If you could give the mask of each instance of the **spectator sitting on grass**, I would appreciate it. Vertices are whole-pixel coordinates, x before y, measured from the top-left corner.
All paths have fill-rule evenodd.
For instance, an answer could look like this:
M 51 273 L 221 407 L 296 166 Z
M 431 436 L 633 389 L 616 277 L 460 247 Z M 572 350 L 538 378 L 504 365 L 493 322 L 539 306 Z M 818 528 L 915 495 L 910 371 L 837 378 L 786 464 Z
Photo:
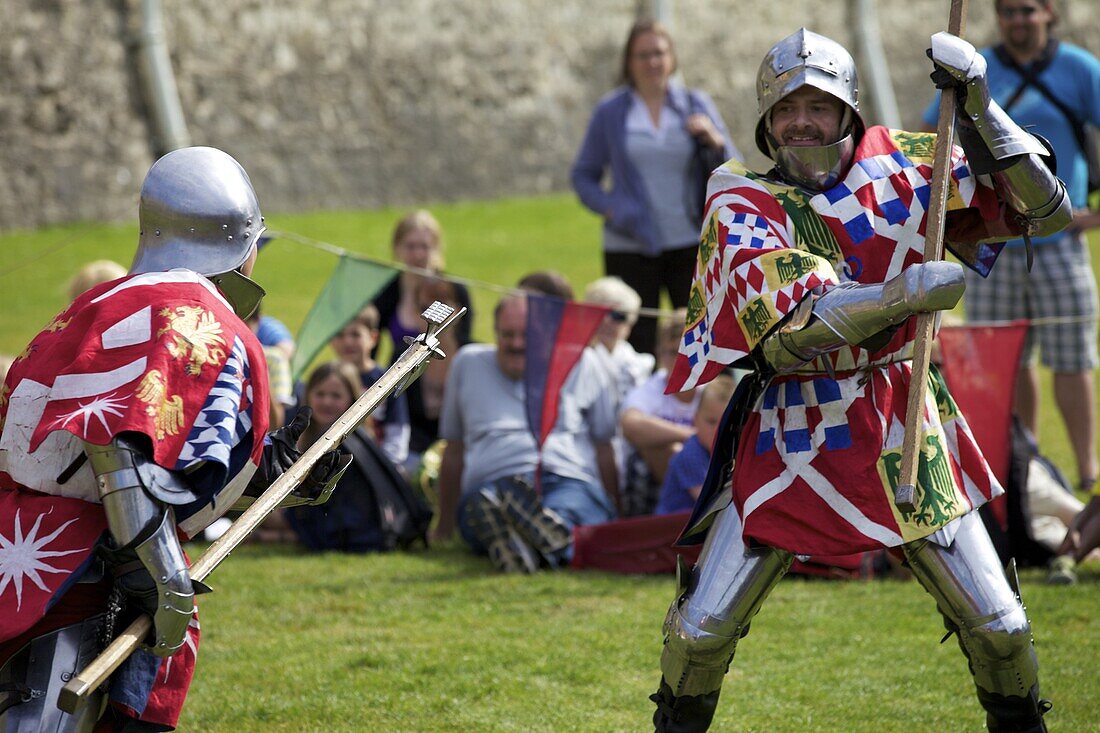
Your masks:
M 670 460 L 694 432 L 692 425 L 698 398 L 692 390 L 665 395 L 670 367 L 676 357 L 684 320 L 684 311 L 679 310 L 659 328 L 657 361 L 659 370 L 625 396 L 620 415 L 621 429 L 633 452 L 627 457 L 627 468 L 621 508 L 624 516 L 652 514 Z
M 462 333 L 457 329 L 450 328 L 439 334 L 440 348 L 449 358 L 430 360 L 420 378 L 412 382 L 404 392 L 408 405 L 410 430 L 409 453 L 406 464 L 406 476 L 415 476 L 419 469 L 422 456 L 439 438 L 439 420 L 448 370 L 457 351 L 467 343 L 461 340 Z M 424 278 L 417 286 L 417 307 L 423 313 L 435 300 L 455 306 L 458 302 L 456 283 L 440 278 Z
M 637 292 L 618 277 L 610 276 L 597 279 L 587 286 L 584 293 L 583 302 L 612 308 L 597 329 L 592 342 L 592 349 L 611 377 L 614 385 L 616 401 L 619 405 L 628 392 L 644 382 L 652 374 L 656 360 L 652 354 L 639 354 L 627 340 L 638 319 L 641 299 Z
M 654 514 L 668 514 L 690 510 L 694 505 L 706 476 L 716 433 L 727 405 L 732 397 L 736 384 L 732 376 L 723 373 L 699 390 L 701 393 L 693 420 L 695 433 L 684 442 L 682 449 L 671 458 Z
M 374 305 L 368 304 L 331 339 L 330 345 L 340 361 L 350 364 L 357 370 L 363 389 L 369 389 L 385 372 L 371 356 L 379 337 L 379 313 Z M 396 467 L 403 471 L 408 456 L 410 431 L 408 405 L 404 393 L 388 398 L 368 419 L 368 431 L 385 454 Z
M 565 301 L 571 301 L 575 300 L 574 290 L 567 278 L 560 272 L 553 270 L 544 270 L 530 273 L 519 280 L 516 287 L 520 289 L 551 297 L 555 297 Z
M 440 437 L 446 440 L 439 476 L 439 522 L 433 537 L 444 540 L 452 536 L 456 523 L 463 538 L 477 554 L 487 554 L 495 567 L 506 572 L 534 572 L 540 565 L 561 566 L 572 557 L 572 530 L 575 525 L 603 523 L 613 518 L 618 484 L 610 438 L 615 434 L 615 409 L 605 375 L 587 349 L 561 388 L 557 421 L 540 452 L 528 424 L 523 376 L 526 368 L 527 303 L 525 294 L 504 295 L 494 312 L 495 346 L 474 344 L 461 348 L 449 370 L 440 422 Z
M 68 282 L 67 288 L 69 299 L 71 302 L 94 286 L 120 278 L 127 274 L 127 269 L 115 261 L 103 259 L 90 262 L 81 267 Z
M 282 526 L 288 526 L 299 541 L 312 551 L 374 552 L 405 548 L 426 536 L 430 512 L 411 496 L 412 492 L 402 477 L 380 452 L 364 427 L 360 425 L 353 430 L 342 444 L 340 450 L 354 456 L 354 460 L 340 479 L 328 502 L 321 506 L 301 506 L 287 509 L 282 517 L 273 516 L 263 526 L 267 538 Z M 312 418 L 299 439 L 298 448 L 303 452 L 315 443 L 352 405 L 362 393 L 359 374 L 350 363 L 333 361 L 319 365 L 311 374 L 306 386 L 305 404 L 312 410 Z

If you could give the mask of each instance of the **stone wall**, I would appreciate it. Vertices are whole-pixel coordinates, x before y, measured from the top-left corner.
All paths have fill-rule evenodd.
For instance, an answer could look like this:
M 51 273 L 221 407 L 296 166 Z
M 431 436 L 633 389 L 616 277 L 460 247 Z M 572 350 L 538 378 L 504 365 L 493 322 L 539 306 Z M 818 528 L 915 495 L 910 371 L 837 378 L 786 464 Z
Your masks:
M 615 84 L 621 44 L 640 2 L 628 0 L 163 0 L 169 46 L 192 143 L 218 146 L 234 154 L 250 172 L 266 211 L 350 208 L 567 190 L 568 169 L 594 102 Z M 0 230 L 82 220 L 134 219 L 137 190 L 157 150 L 134 70 L 133 0 L 3 0 L 0 17 Z M 847 1 L 838 0 L 678 0 L 672 22 L 685 82 L 713 94 L 738 144 L 754 163 L 755 72 L 764 51 L 779 38 L 803 24 L 854 48 Z M 929 34 L 946 26 L 947 0 L 879 0 L 879 19 L 904 124 L 914 125 L 931 95 L 924 52 Z M 1063 0 L 1063 35 L 1100 54 L 1100 19 L 1086 0 Z M 973 0 L 967 35 L 981 43 L 994 38 L 992 2 Z

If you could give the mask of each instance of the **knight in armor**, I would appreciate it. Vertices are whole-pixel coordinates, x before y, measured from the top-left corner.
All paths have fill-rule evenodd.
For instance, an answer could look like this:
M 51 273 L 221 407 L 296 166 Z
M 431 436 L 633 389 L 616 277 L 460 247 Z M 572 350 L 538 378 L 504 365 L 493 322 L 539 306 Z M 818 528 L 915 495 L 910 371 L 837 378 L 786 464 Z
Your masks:
M 931 369 L 921 431 L 916 508 L 902 512 L 892 500 L 899 476 L 916 314 L 951 309 L 963 294 L 963 265 L 952 262 L 922 262 L 936 136 L 865 126 L 860 114 L 856 68 L 849 52 L 829 38 L 801 29 L 777 43 L 764 58 L 757 79 L 757 147 L 776 164 L 764 175 L 731 161 L 712 173 L 689 317 L 669 389 L 686 389 L 705 383 L 731 364 L 754 369 L 732 398 L 701 495 L 681 541 L 705 543 L 694 569 L 680 568 L 678 595 L 667 613 L 655 723 L 656 731 L 704 731 L 710 726 L 724 676 L 756 612 L 796 555 L 839 555 L 895 547 L 933 598 L 949 632 L 957 635 L 991 731 L 1045 731 L 1032 633 L 1012 572 L 1004 573 L 975 509 L 1002 492 L 937 370 Z M 1067 225 L 1073 215 L 1045 143 L 1017 127 L 988 96 L 982 57 L 964 40 L 942 32 L 932 37 L 933 81 L 957 94 L 960 149 L 952 150 L 945 241 L 963 264 L 986 275 L 1008 237 L 1049 235 Z
M 249 278 L 265 223 L 246 172 L 231 156 L 214 148 L 195 147 L 172 151 L 153 164 L 140 191 L 140 241 L 129 275 L 91 288 L 51 321 L 14 362 L 0 391 L 0 731 L 173 730 L 193 673 L 200 632 L 195 595 L 206 588 L 191 578 L 181 544 L 228 510 L 243 508 L 297 459 L 296 441 L 309 416 L 267 436 L 268 388 L 262 347 L 242 320 L 254 311 L 265 291 Z M 58 691 L 140 612 L 152 616 L 155 628 L 144 645 L 73 715 L 57 708 Z M 348 462 L 334 451 L 325 455 L 289 503 L 323 501 Z

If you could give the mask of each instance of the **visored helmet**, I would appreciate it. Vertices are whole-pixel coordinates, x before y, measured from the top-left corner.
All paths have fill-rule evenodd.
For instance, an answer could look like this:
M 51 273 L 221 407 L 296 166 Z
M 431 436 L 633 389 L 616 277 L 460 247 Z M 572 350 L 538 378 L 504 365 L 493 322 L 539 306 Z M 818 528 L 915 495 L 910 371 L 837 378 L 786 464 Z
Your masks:
M 236 160 L 223 151 L 208 147 L 188 147 L 169 152 L 154 163 L 146 177 L 141 190 L 139 208 L 140 240 L 130 273 L 141 273 L 186 268 L 211 278 L 231 301 L 239 315 L 245 316 L 255 310 L 263 290 L 236 271 L 247 261 L 265 227 L 256 196 L 247 174 Z
M 865 126 L 858 107 L 858 79 L 853 57 L 843 46 L 824 36 L 802 28 L 773 45 L 762 61 L 757 79 L 758 120 L 755 137 L 758 148 L 766 155 L 776 161 L 782 171 L 796 182 L 815 188 L 824 188 L 836 179 L 850 160 L 855 140 L 862 136 Z M 804 86 L 811 86 L 838 98 L 846 107 L 841 139 L 831 145 L 796 148 L 783 147 L 770 135 L 770 113 L 775 103 Z

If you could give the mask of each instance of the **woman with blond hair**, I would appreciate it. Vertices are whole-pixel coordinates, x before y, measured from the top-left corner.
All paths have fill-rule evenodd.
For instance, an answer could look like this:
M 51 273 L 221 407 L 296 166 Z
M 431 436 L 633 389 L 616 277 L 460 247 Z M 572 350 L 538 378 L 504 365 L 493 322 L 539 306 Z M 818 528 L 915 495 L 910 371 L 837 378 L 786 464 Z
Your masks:
M 444 267 L 442 228 L 435 217 L 428 210 L 420 209 L 406 214 L 397 222 L 392 235 L 393 258 L 400 264 L 420 271 L 405 270 L 372 301 L 379 313 L 382 330 L 389 334 L 393 344 L 393 359 L 405 350 L 404 337 L 420 335 L 424 324 L 420 316 L 422 311 L 417 300 L 417 289 L 426 274 L 440 275 Z M 459 345 L 469 343 L 473 316 L 469 292 L 465 286 L 456 282 L 454 286 L 455 302 L 446 303 L 455 308 L 467 307 L 468 313 L 456 325 Z

